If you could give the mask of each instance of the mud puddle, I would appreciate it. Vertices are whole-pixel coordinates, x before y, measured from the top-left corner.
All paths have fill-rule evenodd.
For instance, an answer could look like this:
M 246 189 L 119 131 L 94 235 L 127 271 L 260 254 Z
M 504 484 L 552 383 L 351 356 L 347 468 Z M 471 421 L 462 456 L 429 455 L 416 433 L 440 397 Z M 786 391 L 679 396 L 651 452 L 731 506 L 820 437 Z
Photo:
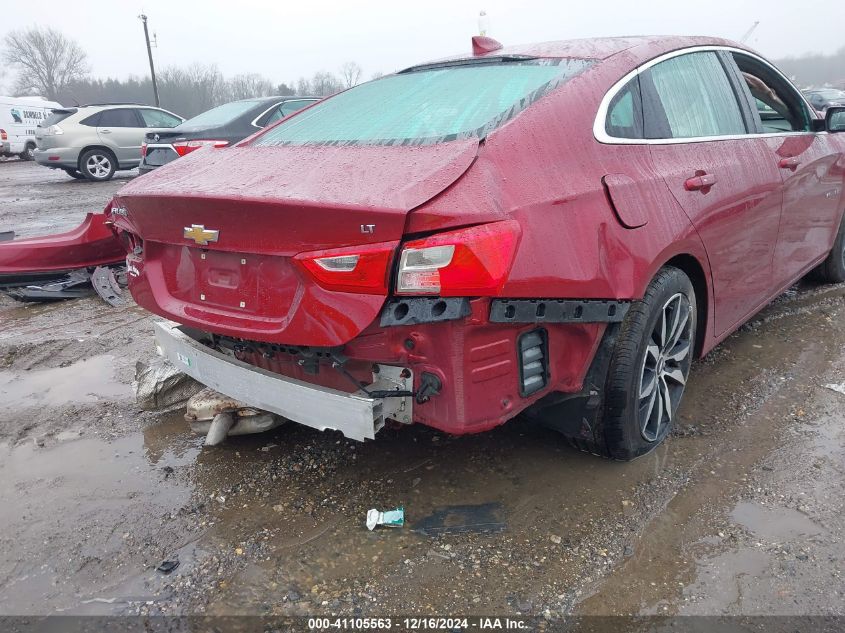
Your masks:
M 636 553 L 593 589 L 590 596 L 577 606 L 582 614 L 776 613 L 777 580 L 765 589 L 757 585 L 757 600 L 768 594 L 768 606 L 758 610 L 750 598 L 754 593 L 745 579 L 755 579 L 765 573 L 776 579 L 767 545 L 780 552 L 785 542 L 832 539 L 826 527 L 808 516 L 800 507 L 788 507 L 782 494 L 775 498 L 751 485 L 756 466 L 771 457 L 786 436 L 807 446 L 816 457 L 804 457 L 800 468 L 809 468 L 816 458 L 836 453 L 829 424 L 816 432 L 807 428 L 811 409 L 834 365 L 842 362 L 845 334 L 838 326 L 843 314 L 842 288 L 808 288 L 781 299 L 694 368 L 676 432 L 686 440 L 673 445 L 681 462 L 687 464 L 687 480 L 680 482 L 661 510 L 642 524 L 636 542 Z M 798 471 L 775 460 L 765 471 L 789 479 Z M 841 429 L 844 417 L 834 395 L 824 394 L 834 405 Z M 737 496 L 749 489 L 751 498 L 737 500 Z M 747 541 L 749 546 L 736 548 L 737 544 Z M 819 490 L 805 498 L 818 498 Z M 811 296 L 818 302 L 813 310 Z
M 737 504 L 729 515 L 733 522 L 742 526 L 752 533 L 768 540 L 789 540 L 801 536 L 821 534 L 824 530 L 799 511 L 781 507 L 770 508 L 751 501 L 742 501 Z
M 162 526 L 162 519 L 189 503 L 193 488 L 172 475 L 176 470 L 194 462 L 200 450 L 199 440 L 184 434 L 184 423 L 175 420 L 158 426 L 144 434 L 132 434 L 111 442 L 89 437 L 68 437 L 46 450 L 29 443 L 14 447 L 0 443 L 0 493 L 6 509 L 0 515 L 0 541 L 4 555 L 0 561 L 0 612 L 7 614 L 44 613 L 48 603 L 51 611 L 76 613 L 113 612 L 114 606 L 134 597 L 114 593 L 121 584 L 132 588 L 132 594 L 148 596 L 157 580 L 153 567 L 186 538 L 180 529 L 175 532 Z
M 0 371 L 0 398 L 6 407 L 17 410 L 33 407 L 60 406 L 70 403 L 88 403 L 111 399 L 124 399 L 131 396 L 131 388 L 127 385 L 117 381 L 114 375 L 114 355 L 104 354 L 79 361 L 63 367 L 26 371 Z

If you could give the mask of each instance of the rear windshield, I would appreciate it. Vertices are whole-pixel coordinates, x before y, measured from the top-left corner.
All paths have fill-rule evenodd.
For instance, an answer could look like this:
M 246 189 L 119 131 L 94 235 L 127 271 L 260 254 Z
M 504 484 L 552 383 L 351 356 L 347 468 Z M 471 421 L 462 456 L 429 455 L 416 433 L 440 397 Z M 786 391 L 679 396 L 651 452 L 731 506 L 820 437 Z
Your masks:
M 46 128 L 52 125 L 54 125 L 74 114 L 78 110 L 74 109 L 65 109 L 61 110 L 54 110 L 39 124 L 41 128 Z
M 183 122 L 181 127 L 211 126 L 227 124 L 262 102 L 258 100 L 246 100 L 233 102 L 221 105 L 200 114 Z
M 252 143 L 259 146 L 321 144 L 414 145 L 438 143 L 460 138 L 483 137 L 548 92 L 585 70 L 592 62 L 584 59 L 544 59 L 468 64 L 408 71 L 363 84 L 319 103 L 271 129 Z

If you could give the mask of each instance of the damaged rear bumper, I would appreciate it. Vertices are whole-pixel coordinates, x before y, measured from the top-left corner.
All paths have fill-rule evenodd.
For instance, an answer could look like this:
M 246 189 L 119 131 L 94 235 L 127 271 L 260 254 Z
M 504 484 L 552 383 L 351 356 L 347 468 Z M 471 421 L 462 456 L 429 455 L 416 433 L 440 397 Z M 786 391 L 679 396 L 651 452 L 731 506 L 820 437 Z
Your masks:
M 166 321 L 155 323 L 155 334 L 159 352 L 178 368 L 204 385 L 254 407 L 275 413 L 288 419 L 319 430 L 333 429 L 341 431 L 346 437 L 360 441 L 373 438 L 383 426 L 386 418 L 411 420 L 412 398 L 371 398 L 297 380 L 248 364 L 226 354 L 209 348 L 193 338 L 178 324 Z M 397 370 L 396 390 L 409 387 L 413 379 L 410 374 L 401 379 Z M 403 385 L 401 381 L 406 379 L 409 385 Z

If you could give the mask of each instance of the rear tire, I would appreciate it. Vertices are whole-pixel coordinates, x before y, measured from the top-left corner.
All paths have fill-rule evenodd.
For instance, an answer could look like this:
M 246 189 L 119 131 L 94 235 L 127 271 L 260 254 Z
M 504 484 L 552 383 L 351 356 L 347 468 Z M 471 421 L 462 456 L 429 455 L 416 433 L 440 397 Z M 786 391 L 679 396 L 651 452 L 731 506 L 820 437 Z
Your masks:
M 828 283 L 840 283 L 845 282 L 845 218 L 843 218 L 836 238 L 832 249 L 825 261 L 812 271 L 811 278 Z
M 74 179 L 81 180 L 87 177 L 77 169 L 68 168 L 63 170 Z
M 673 267 L 663 267 L 650 283 L 642 300 L 633 302 L 621 326 L 611 359 L 605 386 L 605 395 L 597 428 L 597 448 L 611 458 L 627 461 L 648 453 L 659 445 L 670 433 L 685 387 L 694 353 L 696 337 L 697 303 L 692 283 L 682 271 Z
M 110 151 L 101 149 L 92 149 L 83 153 L 79 160 L 79 170 L 86 179 L 99 182 L 111 180 L 117 168 L 117 162 L 115 157 Z
M 34 145 L 28 143 L 25 147 L 24 151 L 19 154 L 20 160 L 25 161 L 30 161 L 34 160 L 34 154 L 33 154 L 35 147 Z

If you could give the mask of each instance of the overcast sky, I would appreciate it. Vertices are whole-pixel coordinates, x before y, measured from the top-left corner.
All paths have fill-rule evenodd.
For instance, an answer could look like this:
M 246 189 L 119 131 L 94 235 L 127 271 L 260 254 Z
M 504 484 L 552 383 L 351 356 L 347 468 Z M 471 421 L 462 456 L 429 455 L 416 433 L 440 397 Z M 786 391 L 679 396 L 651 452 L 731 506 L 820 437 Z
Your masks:
M 477 33 L 479 9 L 485 9 L 490 19 L 490 34 L 507 45 L 549 40 L 612 35 L 667 34 L 713 35 L 738 40 L 756 20 L 761 22 L 747 43 L 767 56 L 776 58 L 810 52 L 830 53 L 845 46 L 845 3 L 841 0 L 710 0 L 706 2 L 685 2 L 677 0 L 605 0 L 579 3 L 568 0 L 507 1 L 503 0 L 425 0 L 407 3 L 400 0 L 298 0 L 294 2 L 263 2 L 255 0 L 145 0 L 141 2 L 114 0 L 32 3 L 2 0 L 4 8 L 0 14 L 0 32 L 41 23 L 59 29 L 77 40 L 88 53 L 93 75 L 121 77 L 149 73 L 139 14 L 143 9 L 159 42 L 153 52 L 157 68 L 194 62 L 215 63 L 226 76 L 255 71 L 276 82 L 291 82 L 320 70 L 336 72 L 344 61 L 355 60 L 363 67 L 365 79 L 377 71 L 388 72 L 422 61 L 469 50 L 469 37 Z

